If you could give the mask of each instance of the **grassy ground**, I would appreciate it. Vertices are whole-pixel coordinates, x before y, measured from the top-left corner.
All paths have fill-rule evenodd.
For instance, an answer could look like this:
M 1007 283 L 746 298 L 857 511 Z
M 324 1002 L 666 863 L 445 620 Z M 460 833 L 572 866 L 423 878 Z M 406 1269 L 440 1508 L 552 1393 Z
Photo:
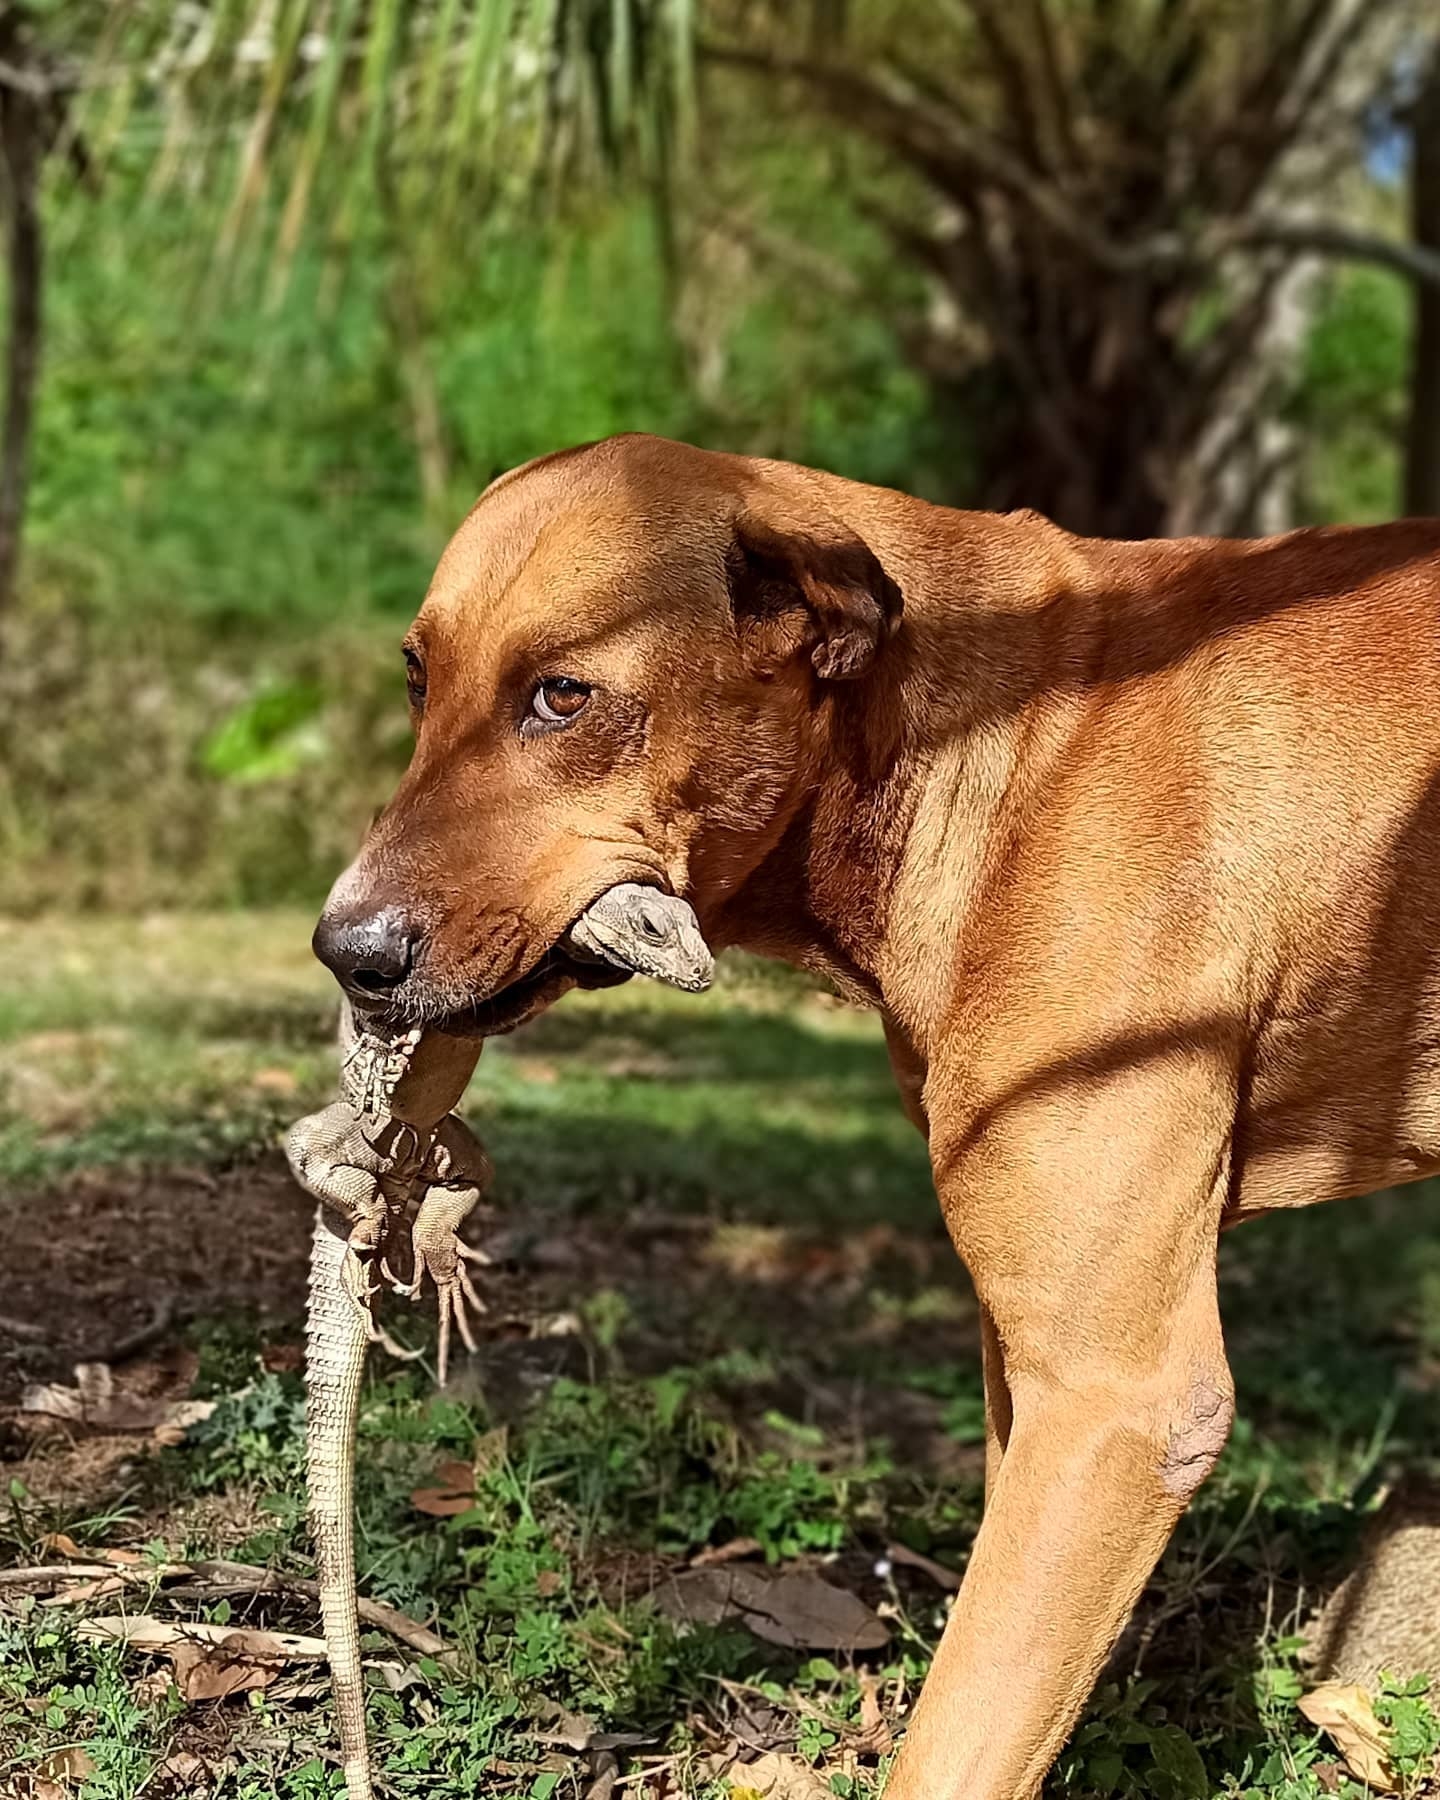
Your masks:
M 898 1112 L 875 1021 L 747 965 L 695 1001 L 640 984 L 568 1001 L 521 1036 L 488 1047 L 466 1107 L 501 1170 L 491 1210 L 471 1233 L 493 1253 L 484 1349 L 436 1396 L 428 1363 L 376 1363 L 362 1421 L 360 1557 L 363 1591 L 437 1627 L 456 1655 L 417 1660 L 382 1629 L 373 1632 L 372 1734 L 391 1795 L 714 1795 L 751 1791 L 868 1796 L 878 1791 L 888 1733 L 920 1680 L 979 1519 L 981 1406 L 973 1299 L 936 1222 L 921 1144 Z M 96 1639 L 86 1620 L 113 1614 L 315 1633 L 313 1603 L 282 1584 L 305 1576 L 298 1343 L 307 1219 L 273 1148 L 279 1128 L 332 1088 L 331 1003 L 297 914 L 0 925 L 0 1201 L 8 1253 L 0 1327 L 10 1560 L 22 1567 L 75 1555 L 124 1565 L 98 1588 L 0 1585 L 0 1794 L 111 1800 L 192 1792 L 305 1800 L 334 1788 L 328 1713 L 313 1664 L 285 1653 L 257 1665 L 228 1650 L 201 1667 Z M 1295 1800 L 1345 1788 L 1297 1711 L 1297 1625 L 1351 1556 L 1359 1525 L 1385 1483 L 1440 1442 L 1440 1193 L 1426 1186 L 1246 1228 L 1223 1247 L 1225 1307 L 1243 1415 L 1230 1449 L 1169 1551 L 1049 1792 L 1069 1796 L 1239 1794 Z M 774 1602 L 796 1644 L 763 1643 L 733 1619 L 677 1624 L 674 1577 L 722 1551 L 732 1571 L 819 1572 L 856 1597 L 883 1647 L 848 1655 L 853 1631 Z M 115 1387 L 88 1428 L 17 1410 L 26 1382 L 69 1382 L 75 1361 L 113 1362 Z M 173 1565 L 219 1558 L 272 1571 L 282 1592 L 212 1567 L 177 1578 Z M 217 1403 L 181 1437 L 173 1408 L 190 1396 Z M 429 1344 L 418 1313 L 393 1321 L 397 1334 Z

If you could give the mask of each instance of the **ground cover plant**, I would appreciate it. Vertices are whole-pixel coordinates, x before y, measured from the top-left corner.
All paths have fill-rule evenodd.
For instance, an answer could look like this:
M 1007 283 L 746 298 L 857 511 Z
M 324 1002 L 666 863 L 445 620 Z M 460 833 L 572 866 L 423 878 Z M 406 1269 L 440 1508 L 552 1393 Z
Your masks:
M 937 1223 L 921 1145 L 895 1101 L 876 1022 L 781 974 L 740 963 L 699 1000 L 639 984 L 567 1001 L 529 1030 L 486 1048 L 466 1108 L 500 1169 L 476 1238 L 491 1253 L 484 1351 L 436 1394 L 429 1364 L 375 1360 L 360 1427 L 360 1560 L 363 1593 L 443 1640 L 403 1641 L 384 1612 L 368 1619 L 374 1754 L 386 1793 L 433 1796 L 875 1795 L 980 1520 L 983 1424 L 973 1297 Z M 331 1001 L 298 912 L 13 923 L 0 929 L 0 1180 L 9 1273 L 0 1319 L 5 1485 L 0 1495 L 0 1794 L 104 1800 L 189 1793 L 305 1800 L 336 1790 L 304 1525 L 298 1332 L 308 1218 L 275 1150 L 279 1128 L 334 1083 Z M 1440 1193 L 1425 1185 L 1249 1227 L 1223 1245 L 1223 1294 L 1242 1414 L 1230 1448 L 1169 1549 L 1046 1791 L 1063 1796 L 1248 1795 L 1287 1800 L 1365 1789 L 1304 1714 L 1303 1622 L 1352 1559 L 1368 1513 L 1395 1474 L 1422 1467 L 1440 1423 Z M 1372 1702 L 1398 1792 L 1426 1793 L 1439 1739 L 1425 1669 L 1395 1669 Z M 26 1390 L 77 1395 L 70 1418 L 21 1409 Z M 394 1329 L 424 1350 L 425 1321 L 402 1313 Z M 173 1642 L 175 1625 L 209 1630 L 210 1650 Z

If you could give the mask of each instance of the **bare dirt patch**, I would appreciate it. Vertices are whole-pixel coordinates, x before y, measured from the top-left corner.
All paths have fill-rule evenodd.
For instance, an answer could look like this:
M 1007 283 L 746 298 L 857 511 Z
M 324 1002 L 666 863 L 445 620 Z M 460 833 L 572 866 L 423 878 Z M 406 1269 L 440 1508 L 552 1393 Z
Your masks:
M 0 1319 L 0 1404 L 14 1404 L 25 1381 L 62 1379 L 77 1361 L 109 1361 L 162 1320 L 161 1340 L 192 1318 L 246 1313 L 268 1322 L 291 1324 L 301 1315 L 310 1209 L 277 1156 L 221 1172 L 184 1168 L 139 1171 L 87 1170 L 35 1192 L 0 1196 L 8 1275 Z

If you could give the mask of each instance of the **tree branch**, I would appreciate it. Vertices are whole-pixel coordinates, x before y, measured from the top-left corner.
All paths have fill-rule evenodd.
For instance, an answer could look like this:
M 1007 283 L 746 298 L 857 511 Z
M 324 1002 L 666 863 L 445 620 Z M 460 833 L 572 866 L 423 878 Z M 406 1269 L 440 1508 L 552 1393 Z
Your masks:
M 808 243 L 767 225 L 758 224 L 734 210 L 702 208 L 699 216 L 701 224 L 721 232 L 759 257 L 803 276 L 808 283 L 836 300 L 851 304 L 864 297 L 865 284 L 852 268 Z
M 780 79 L 793 79 L 812 89 L 824 110 L 894 151 L 927 176 L 937 188 L 952 198 L 986 185 L 1019 203 L 1053 235 L 1099 266 L 1117 273 L 1133 272 L 1155 259 L 1137 255 L 1093 228 L 1053 183 L 1027 165 L 987 130 L 925 99 L 899 71 L 882 66 L 868 73 L 794 56 L 706 42 L 699 53 L 710 62 Z
M 1171 231 L 1121 243 L 1090 223 L 1055 184 L 1032 170 L 987 131 L 926 101 L 896 71 L 881 67 L 868 73 L 794 56 L 727 45 L 704 44 L 700 52 L 709 62 L 806 84 L 825 109 L 888 146 L 926 174 L 943 191 L 952 196 L 987 184 L 1026 209 L 1041 226 L 1097 267 L 1115 275 L 1143 275 L 1201 267 L 1228 252 L 1271 249 L 1378 264 L 1420 284 L 1440 284 L 1440 254 L 1340 224 L 1265 218 L 1229 221 L 1191 236 Z
M 1440 252 L 1338 224 L 1260 218 L 1216 236 L 1219 249 L 1285 249 L 1300 254 L 1312 254 L 1332 260 L 1366 262 L 1386 268 L 1414 282 L 1427 286 L 1440 286 Z

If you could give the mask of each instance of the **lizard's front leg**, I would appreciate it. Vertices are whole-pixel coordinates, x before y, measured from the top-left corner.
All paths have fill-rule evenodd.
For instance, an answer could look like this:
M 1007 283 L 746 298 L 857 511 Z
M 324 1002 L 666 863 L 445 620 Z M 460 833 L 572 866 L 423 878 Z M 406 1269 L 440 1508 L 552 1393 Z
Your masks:
M 342 1100 L 298 1121 L 285 1136 L 285 1152 L 293 1174 L 301 1186 L 325 1207 L 338 1214 L 348 1228 L 338 1275 L 343 1292 L 364 1320 L 369 1340 L 380 1343 L 390 1354 L 409 1359 L 420 1354 L 397 1345 L 376 1321 L 372 1305 L 376 1289 L 372 1277 L 397 1206 L 403 1215 L 418 1167 L 418 1144 L 412 1132 L 388 1132 L 384 1148 L 371 1143 L 354 1108 Z
M 477 1348 L 468 1309 L 484 1312 L 484 1304 L 470 1277 L 465 1263 L 488 1264 L 489 1258 L 462 1241 L 459 1228 L 493 1180 L 493 1165 L 480 1142 L 453 1113 L 439 1123 L 424 1172 L 428 1185 L 412 1227 L 412 1293 L 417 1294 L 427 1273 L 436 1287 L 439 1315 L 437 1366 L 439 1385 L 446 1383 L 452 1322 L 472 1354 Z
M 362 1134 L 356 1109 L 341 1100 L 297 1121 L 286 1134 L 284 1149 L 292 1173 L 305 1192 L 340 1215 L 349 1229 L 340 1280 L 352 1302 L 368 1314 L 372 1289 L 368 1273 L 381 1244 L 387 1221 L 387 1203 L 380 1185 L 381 1163 Z

